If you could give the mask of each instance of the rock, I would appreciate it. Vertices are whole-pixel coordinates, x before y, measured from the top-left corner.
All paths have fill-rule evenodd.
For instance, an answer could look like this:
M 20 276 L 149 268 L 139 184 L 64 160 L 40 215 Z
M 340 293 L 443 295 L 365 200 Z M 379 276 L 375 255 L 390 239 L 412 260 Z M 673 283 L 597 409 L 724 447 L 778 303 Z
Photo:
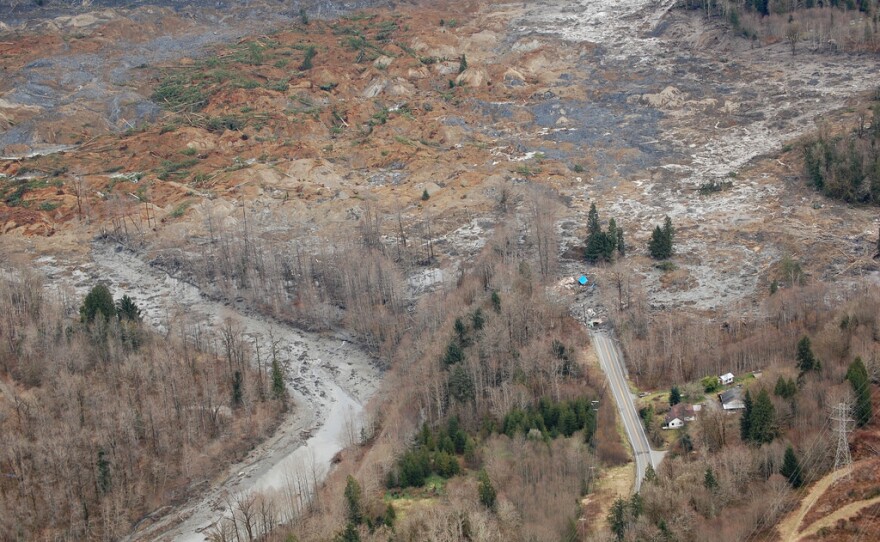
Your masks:
M 377 96 L 384 91 L 388 84 L 387 80 L 381 79 L 374 79 L 364 90 L 361 95 L 365 98 L 373 98 Z
M 388 56 L 382 55 L 375 59 L 373 63 L 377 69 L 386 69 L 393 63 L 394 59 Z
M 488 74 L 482 69 L 469 68 L 459 74 L 455 81 L 459 85 L 465 85 L 473 87 L 479 87 L 484 85 L 488 80 Z
M 525 77 L 522 73 L 515 69 L 512 68 L 507 70 L 504 74 L 504 78 L 505 82 L 525 82 Z

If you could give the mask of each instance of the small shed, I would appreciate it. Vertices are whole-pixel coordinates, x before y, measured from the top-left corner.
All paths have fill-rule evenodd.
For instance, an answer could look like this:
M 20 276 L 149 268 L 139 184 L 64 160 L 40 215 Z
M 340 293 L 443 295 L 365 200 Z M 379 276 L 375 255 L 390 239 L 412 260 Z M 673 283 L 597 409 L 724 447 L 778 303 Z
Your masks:
M 578 283 L 582 286 L 586 286 L 589 282 L 589 278 L 585 275 L 582 275 L 577 278 Z
M 732 384 L 734 380 L 734 375 L 729 372 L 725 374 L 720 376 L 719 378 L 721 385 L 728 385 Z

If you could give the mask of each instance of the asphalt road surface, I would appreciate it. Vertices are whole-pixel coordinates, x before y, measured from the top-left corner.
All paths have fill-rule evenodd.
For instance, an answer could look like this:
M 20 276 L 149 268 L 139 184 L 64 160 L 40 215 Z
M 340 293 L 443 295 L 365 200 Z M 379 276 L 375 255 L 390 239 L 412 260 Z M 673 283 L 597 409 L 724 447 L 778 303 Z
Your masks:
M 634 491 L 638 492 L 649 463 L 656 470 L 664 454 L 652 451 L 634 403 L 634 397 L 630 391 L 628 386 L 623 359 L 613 340 L 607 335 L 601 332 L 591 332 L 591 337 L 594 345 L 602 368 L 606 375 L 622 421 L 633 450 L 636 468 L 636 475 Z

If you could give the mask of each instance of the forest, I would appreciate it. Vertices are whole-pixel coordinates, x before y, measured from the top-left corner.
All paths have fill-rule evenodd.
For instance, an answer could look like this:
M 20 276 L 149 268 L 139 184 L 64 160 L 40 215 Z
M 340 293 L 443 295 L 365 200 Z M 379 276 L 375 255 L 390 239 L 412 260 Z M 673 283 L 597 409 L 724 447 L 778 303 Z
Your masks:
M 0 380 L 0 432 L 5 440 L 0 453 L 0 540 L 117 540 L 148 514 L 185 500 L 191 487 L 205 483 L 271 433 L 286 405 L 284 394 L 274 395 L 270 376 L 253 365 L 241 337 L 232 332 L 222 337 L 207 337 L 183 326 L 179 335 L 161 336 L 141 322 L 140 310 L 129 297 L 117 291 L 118 301 L 104 285 L 98 283 L 84 299 L 76 299 L 44 287 L 43 279 L 25 266 L 11 268 L 0 277 L 0 374 L 9 381 Z

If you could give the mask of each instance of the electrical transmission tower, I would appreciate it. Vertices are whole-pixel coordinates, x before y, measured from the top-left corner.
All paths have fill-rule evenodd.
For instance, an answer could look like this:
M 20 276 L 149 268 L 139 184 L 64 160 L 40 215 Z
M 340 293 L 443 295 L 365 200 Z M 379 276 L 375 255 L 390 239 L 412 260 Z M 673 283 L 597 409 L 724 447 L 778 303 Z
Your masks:
M 835 460 L 835 470 L 842 468 L 847 471 L 844 476 L 849 477 L 852 472 L 852 460 L 848 440 L 848 433 L 852 431 L 852 425 L 854 422 L 850 415 L 850 406 L 846 403 L 842 402 L 837 404 L 833 409 L 831 420 L 836 422 L 834 430 L 838 438 L 838 442 Z

